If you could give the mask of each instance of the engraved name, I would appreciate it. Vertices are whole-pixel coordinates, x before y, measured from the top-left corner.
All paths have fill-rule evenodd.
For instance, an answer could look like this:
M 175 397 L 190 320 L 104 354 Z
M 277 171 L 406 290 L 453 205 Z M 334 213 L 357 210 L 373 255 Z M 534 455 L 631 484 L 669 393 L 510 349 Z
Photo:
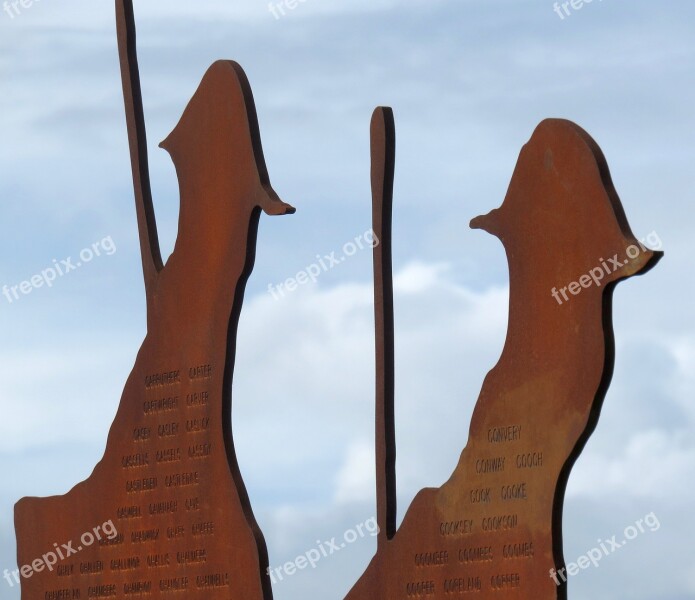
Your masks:
M 192 535 L 195 536 L 210 535 L 214 534 L 214 522 L 203 522 L 203 523 L 192 524 Z
M 131 532 L 131 543 L 143 543 L 156 541 L 159 537 L 159 531 L 161 531 L 158 528 L 154 529 L 140 530 Z
M 177 562 L 180 564 L 188 564 L 203 563 L 207 561 L 207 549 L 196 549 L 193 550 L 177 552 Z
M 502 486 L 501 491 L 501 498 L 503 501 L 520 500 L 526 500 L 528 496 L 526 485 L 526 483 L 520 483 L 518 484 L 508 485 Z
M 118 519 L 130 519 L 139 518 L 142 516 L 141 507 L 137 505 L 133 505 L 131 506 L 121 507 L 117 509 L 117 515 Z
M 517 468 L 538 468 L 543 466 L 543 452 L 534 452 L 533 453 L 521 454 L 517 455 L 516 460 L 516 464 Z
M 54 590 L 46 591 L 44 595 L 44 600 L 59 600 L 80 599 L 80 589 L 60 589 L 58 590 Z
M 424 567 L 425 566 L 439 566 L 448 564 L 449 558 L 449 553 L 445 550 L 420 553 L 415 554 L 414 560 L 416 566 Z
M 151 414 L 174 411 L 178 408 L 179 400 L 179 396 L 172 396 L 170 397 L 160 398 L 152 400 L 147 400 L 143 402 L 143 409 L 145 414 Z
M 485 531 L 496 531 L 512 529 L 516 528 L 518 525 L 518 515 L 514 514 L 510 515 L 505 515 L 482 518 L 482 529 Z
M 159 587 L 160 591 L 165 592 L 173 592 L 184 591 L 188 589 L 189 583 L 189 577 L 179 577 L 175 578 L 162 579 L 159 583 Z
M 148 568 L 158 568 L 165 567 L 170 565 L 170 556 L 168 552 L 164 554 L 154 554 L 148 555 L 146 560 Z
M 521 584 L 521 576 L 517 573 L 511 573 L 507 574 L 499 574 L 491 576 L 491 586 L 493 590 L 497 590 L 519 588 Z
M 509 425 L 511 426 L 497 427 L 489 428 L 487 437 L 489 443 L 504 443 L 518 441 L 521 437 L 521 425 Z
M 520 542 L 522 543 L 506 544 L 503 547 L 502 556 L 506 559 L 533 558 L 534 554 L 534 549 L 533 542 Z
M 151 427 L 138 427 L 133 430 L 133 439 L 136 441 L 145 441 L 150 439 L 151 435 Z
M 99 546 L 112 546 L 119 545 L 124 543 L 124 533 L 118 533 L 116 537 L 112 538 L 103 538 L 98 541 Z
M 481 546 L 477 547 L 472 547 L 460 549 L 458 556 L 459 562 L 464 563 L 489 562 L 493 561 L 493 551 L 491 546 Z
M 189 377 L 191 380 L 202 379 L 209 379 L 212 375 L 212 366 L 209 364 L 205 364 L 189 368 Z
M 123 571 L 132 570 L 136 569 L 140 567 L 140 558 L 136 556 L 131 557 L 111 559 L 110 563 L 110 567 L 112 571 Z
M 185 536 L 185 526 L 176 526 L 174 527 L 167 527 L 167 538 L 172 539 L 176 539 Z
M 206 406 L 209 402 L 209 391 L 202 391 L 200 392 L 195 392 L 187 394 L 186 399 L 186 403 L 188 407 L 197 406 Z
M 158 425 L 158 437 L 169 437 L 177 435 L 179 432 L 179 422 L 171 422 Z
M 178 446 L 174 448 L 171 448 L 159 450 L 156 451 L 156 459 L 157 463 L 177 462 L 181 460 L 181 450 Z
M 215 574 L 202 575 L 196 577 L 196 584 L 197 588 L 204 589 L 211 588 L 228 587 L 230 581 L 228 573 L 213 573 Z
M 459 536 L 471 534 L 473 529 L 473 520 L 458 520 L 460 521 L 444 522 L 440 523 L 440 534 L 443 536 Z
M 430 580 L 431 581 L 414 582 L 410 582 L 406 584 L 406 593 L 408 597 L 432 595 L 435 594 L 435 582 Z
M 481 488 L 477 489 L 470 490 L 470 502 L 474 504 L 486 504 L 491 502 L 491 488 Z
M 123 456 L 122 455 L 121 464 L 122 468 L 128 469 L 146 466 L 150 465 L 149 458 L 149 453 L 145 452 L 143 453 L 139 453 Z
M 506 457 L 497 457 L 499 458 L 481 459 L 476 460 L 475 467 L 476 473 L 481 474 L 504 472 Z
M 79 569 L 80 573 L 84 575 L 99 574 L 103 572 L 104 566 L 103 561 L 89 561 L 87 562 L 81 562 Z
M 178 508 L 178 503 L 175 499 L 171 501 L 165 501 L 153 503 L 150 503 L 148 507 L 150 515 L 154 515 L 171 514 L 177 512 Z
M 59 565 L 56 570 L 57 576 L 60 577 L 68 577 L 73 575 L 74 571 L 74 565 L 70 564 L 68 565 Z
M 128 582 L 123 584 L 123 591 L 125 595 L 139 595 L 150 594 L 152 590 L 152 581 L 140 581 L 138 582 Z
M 87 589 L 88 593 L 87 594 L 89 598 L 112 597 L 116 596 L 117 592 L 116 584 L 108 584 L 106 585 L 89 586 Z
M 165 487 L 185 487 L 200 484 L 199 472 L 195 471 L 193 472 L 177 473 L 165 476 Z
M 451 579 L 446 579 L 444 582 L 444 590 L 446 594 L 459 594 L 471 592 L 480 592 L 482 589 L 482 579 L 478 576 L 473 577 L 462 577 Z
M 209 429 L 210 421 L 209 416 L 204 418 L 187 419 L 186 424 L 186 429 L 187 433 L 195 433 L 205 431 Z
M 180 383 L 180 370 L 153 374 L 145 376 L 145 385 L 146 389 L 168 386 Z
M 192 445 L 188 447 L 188 454 L 189 458 L 194 459 L 202 459 L 211 456 L 212 452 L 212 444 L 208 443 L 203 444 L 198 444 Z
M 157 477 L 153 477 L 149 478 L 145 478 L 126 481 L 126 493 L 135 493 L 149 491 L 156 489 L 158 485 L 158 481 Z

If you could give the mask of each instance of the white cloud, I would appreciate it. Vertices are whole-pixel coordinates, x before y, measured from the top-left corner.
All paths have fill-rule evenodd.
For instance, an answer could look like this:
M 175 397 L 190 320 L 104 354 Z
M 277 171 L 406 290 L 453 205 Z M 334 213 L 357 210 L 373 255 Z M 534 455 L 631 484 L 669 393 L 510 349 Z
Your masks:
M 603 147 L 635 232 L 660 231 L 667 256 L 652 274 L 620 286 L 615 302 L 618 363 L 599 426 L 571 476 L 565 541 L 574 556 L 633 517 L 657 508 L 664 525 L 659 535 L 632 546 L 619 559 L 582 579 L 570 594 L 578 599 L 598 596 L 680 600 L 695 593 L 690 541 L 693 536 L 692 501 L 695 373 L 690 268 L 692 227 L 693 97 L 691 70 L 695 47 L 690 29 L 695 3 L 680 2 L 675 12 L 654 1 L 634 0 L 629 9 L 608 1 L 563 24 L 548 4 L 514 0 L 495 2 L 397 2 L 393 0 L 307 0 L 277 22 L 263 0 L 154 3 L 135 0 L 158 218 L 170 240 L 176 224 L 176 189 L 170 160 L 153 145 L 169 133 L 208 64 L 220 57 L 239 59 L 254 85 L 272 182 L 300 209 L 292 223 L 265 222 L 254 281 L 280 281 L 287 264 L 302 265 L 328 242 L 349 239 L 369 214 L 368 118 L 376 103 L 393 104 L 397 117 L 396 260 L 396 322 L 398 482 L 400 513 L 420 487 L 441 484 L 451 472 L 466 441 L 470 415 L 484 376 L 501 353 L 507 315 L 506 266 L 498 241 L 465 232 L 467 220 L 500 204 L 519 150 L 540 118 L 566 116 L 587 128 Z M 31 273 L 59 248 L 70 250 L 84 231 L 108 229 L 123 245 L 123 262 L 107 285 L 86 273 L 47 296 L 32 298 L 2 315 L 0 452 L 13 470 L 0 495 L 0 558 L 12 561 L 11 503 L 24 493 L 61 493 L 89 471 L 99 457 L 144 324 L 134 215 L 114 38 L 113 3 L 41 0 L 14 21 L 0 13 L 0 138 L 0 264 L 7 282 Z M 276 564 L 308 549 L 318 537 L 336 535 L 373 514 L 373 499 L 368 499 L 372 466 L 361 477 L 357 467 L 373 435 L 373 314 L 371 285 L 358 283 L 370 279 L 368 256 L 281 302 L 249 293 L 242 316 L 234 402 L 234 425 L 242 470 Z M 341 596 L 371 557 L 368 544 L 276 589 L 276 600 Z M 129 339 L 114 343 L 116 320 Z
M 443 264 L 429 265 L 418 262 L 414 262 L 407 266 L 396 275 L 393 282 L 394 288 L 394 293 L 398 293 L 409 294 L 421 292 L 438 282 L 441 274 L 445 273 L 448 269 L 449 265 Z
M 368 502 L 374 499 L 375 491 L 375 460 L 374 443 L 361 440 L 353 443 L 348 447 L 344 464 L 339 468 L 336 478 L 335 502 L 339 504 L 354 502 Z
M 41 352 L 36 349 L 19 349 L 0 353 L 0 378 L 3 382 L 3 394 L 0 400 L 0 411 L 13 417 L 0 419 L 0 452 L 20 453 L 34 451 L 38 448 L 70 444 L 95 443 L 103 447 L 110 422 L 115 414 L 128 371 L 127 365 L 129 355 L 133 364 L 137 347 L 118 344 L 112 333 L 111 343 L 103 344 L 103 339 L 84 338 L 71 340 L 71 346 L 80 350 L 68 349 L 57 344 Z
M 695 445 L 692 428 L 674 433 L 658 430 L 636 432 L 625 447 L 616 448 L 616 456 L 608 456 L 589 450 L 582 456 L 571 477 L 568 495 L 582 495 L 596 498 L 600 498 L 611 495 L 636 498 L 645 497 L 677 501 L 688 497 L 692 487 L 692 479 L 686 474 L 695 474 Z

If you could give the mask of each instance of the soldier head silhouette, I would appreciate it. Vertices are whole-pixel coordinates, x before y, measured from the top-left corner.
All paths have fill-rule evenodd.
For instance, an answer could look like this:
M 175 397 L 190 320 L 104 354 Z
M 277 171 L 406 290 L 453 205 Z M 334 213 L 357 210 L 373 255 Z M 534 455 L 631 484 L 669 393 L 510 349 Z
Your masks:
M 598 288 L 642 272 L 653 265 L 660 255 L 640 244 L 631 231 L 622 206 L 613 185 L 606 161 L 598 145 L 584 130 L 569 120 L 548 119 L 539 125 L 521 152 L 505 199 L 501 207 L 473 220 L 470 226 L 486 230 L 499 238 L 506 248 L 512 279 L 517 271 L 532 275 L 533 280 L 540 284 L 563 285 L 593 272 L 598 280 L 592 287 Z M 563 257 L 572 256 L 571 268 Z M 523 263 L 534 256 L 533 264 Z M 582 264 L 577 273 L 577 262 Z
M 230 231 L 239 226 L 247 228 L 250 215 L 258 208 L 271 215 L 293 214 L 294 208 L 280 200 L 270 184 L 262 149 L 256 111 L 250 86 L 242 68 L 234 61 L 217 61 L 207 71 L 174 130 L 160 145 L 169 152 L 175 165 L 179 179 L 181 198 L 179 222 L 179 236 L 183 242 L 197 240 L 197 251 L 203 247 L 216 252 L 223 250 L 229 243 Z M 203 239 L 207 240 L 205 244 L 198 243 Z

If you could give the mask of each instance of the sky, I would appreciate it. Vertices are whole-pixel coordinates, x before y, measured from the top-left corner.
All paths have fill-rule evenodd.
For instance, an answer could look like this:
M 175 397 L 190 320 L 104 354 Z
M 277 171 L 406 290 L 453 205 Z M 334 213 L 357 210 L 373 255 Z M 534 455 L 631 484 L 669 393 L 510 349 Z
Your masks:
M 268 290 L 370 230 L 369 122 L 374 106 L 393 106 L 397 130 L 394 242 L 399 519 L 419 489 L 444 483 L 466 443 L 468 424 L 483 378 L 500 356 L 507 325 L 508 271 L 500 241 L 468 226 L 469 219 L 501 204 L 520 149 L 544 117 L 567 117 L 585 128 L 602 147 L 635 235 L 658 240 L 667 255 L 650 274 L 621 284 L 615 294 L 616 369 L 598 427 L 570 477 L 564 516 L 565 556 L 570 561 L 650 514 L 660 524 L 570 580 L 571 600 L 606 598 L 682 600 L 695 598 L 695 518 L 695 328 L 690 260 L 693 251 L 695 3 L 675 0 L 599 0 L 556 12 L 551 0 L 303 0 L 296 4 L 263 0 L 135 1 L 140 61 L 155 205 L 164 257 L 173 249 L 178 217 L 178 187 L 170 158 L 156 146 L 173 128 L 207 68 L 215 59 L 234 59 L 244 67 L 254 90 L 266 160 L 275 191 L 298 210 L 294 216 L 261 219 L 256 263 L 240 320 L 234 394 L 235 441 L 242 473 L 269 549 L 271 566 L 281 565 L 374 517 L 373 432 L 374 375 L 371 253 L 364 250 L 286 296 L 275 298 Z M 35 0 L 0 13 L 0 284 L 14 286 L 69 258 L 92 257 L 47 285 L 0 302 L 0 570 L 16 568 L 12 505 L 21 497 L 62 494 L 87 477 L 103 453 L 107 434 L 145 329 L 145 307 L 116 44 L 113 1 Z M 366 534 L 337 554 L 274 585 L 276 600 L 342 599 L 375 552 L 375 538 Z M 19 599 L 18 590 L 0 579 L 0 598 Z

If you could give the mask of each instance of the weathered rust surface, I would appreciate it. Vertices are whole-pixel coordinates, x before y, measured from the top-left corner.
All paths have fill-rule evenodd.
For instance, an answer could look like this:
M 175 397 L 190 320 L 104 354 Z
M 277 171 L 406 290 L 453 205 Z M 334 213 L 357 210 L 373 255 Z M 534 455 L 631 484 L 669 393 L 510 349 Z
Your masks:
M 376 461 L 378 544 L 380 548 L 395 534 L 397 516 L 395 458 L 396 453 L 394 410 L 394 325 L 393 302 L 392 259 L 391 255 L 393 186 L 395 166 L 395 125 L 392 109 L 380 106 L 373 114 L 371 125 L 372 187 L 373 229 L 376 239 L 385 242 L 377 244 L 374 250 L 376 354 Z
M 385 315 L 377 319 L 377 369 L 385 369 L 377 379 L 377 486 L 379 523 L 383 530 L 376 555 L 346 600 L 401 600 L 405 598 L 508 598 L 546 600 L 568 597 L 562 575 L 551 578 L 551 569 L 562 570 L 562 511 L 566 484 L 572 467 L 595 426 L 611 378 L 614 359 L 611 298 L 617 281 L 648 271 L 662 255 L 643 248 L 631 232 L 599 147 L 581 128 L 565 120 L 543 121 L 522 151 L 503 205 L 470 224 L 497 236 L 505 246 L 510 272 L 509 328 L 502 356 L 485 380 L 472 417 L 467 444 L 450 479 L 438 489 L 423 489 L 415 498 L 397 532 L 391 531 L 395 498 L 393 419 L 392 366 L 384 357 L 393 356 L 392 328 L 389 324 L 390 274 L 384 275 L 382 254 L 375 256 L 376 305 Z M 384 134 L 383 115 L 378 113 L 372 131 L 375 230 L 381 237 L 378 252 L 390 256 L 390 210 L 390 199 L 383 189 L 392 189 L 393 171 L 384 167 L 384 156 L 393 156 L 394 137 Z M 603 271 L 599 284 L 588 285 L 583 275 Z M 446 425 L 459 427 L 463 442 L 466 423 Z M 569 283 L 583 281 L 579 291 Z
M 64 555 L 52 569 L 37 570 L 22 582 L 22 600 L 115 597 L 260 600 L 271 599 L 264 539 L 256 523 L 235 456 L 231 425 L 232 383 L 237 327 L 245 286 L 253 266 L 259 212 L 277 215 L 295 211 L 272 191 L 265 166 L 252 94 L 240 65 L 222 60 L 210 68 L 173 132 L 162 145 L 175 162 L 180 188 L 180 221 L 175 250 L 164 267 L 160 256 L 147 168 L 145 132 L 135 49 L 135 35 L 131 0 L 117 0 L 118 31 L 147 303 L 148 331 L 122 396 L 103 457 L 90 477 L 62 497 L 22 499 L 15 512 L 19 565 L 28 565 L 50 552 Z

